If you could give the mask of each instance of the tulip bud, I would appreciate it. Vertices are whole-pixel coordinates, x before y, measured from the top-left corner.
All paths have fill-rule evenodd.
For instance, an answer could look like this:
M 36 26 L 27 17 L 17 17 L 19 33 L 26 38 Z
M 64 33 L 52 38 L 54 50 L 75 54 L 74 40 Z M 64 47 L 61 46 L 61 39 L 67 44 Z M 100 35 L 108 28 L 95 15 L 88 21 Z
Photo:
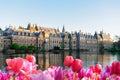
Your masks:
M 102 66 L 100 64 L 96 64 L 95 67 L 95 71 L 100 74 L 100 73 L 102 70 Z
M 66 66 L 70 67 L 73 61 L 74 60 L 72 56 L 66 56 L 64 60 L 64 66 Z
M 78 59 L 75 59 L 72 64 L 72 70 L 75 72 L 79 72 L 81 70 L 82 66 L 82 61 Z
M 33 64 L 35 64 L 36 60 L 34 56 L 32 55 L 28 55 L 26 56 L 26 60 L 27 60 Z

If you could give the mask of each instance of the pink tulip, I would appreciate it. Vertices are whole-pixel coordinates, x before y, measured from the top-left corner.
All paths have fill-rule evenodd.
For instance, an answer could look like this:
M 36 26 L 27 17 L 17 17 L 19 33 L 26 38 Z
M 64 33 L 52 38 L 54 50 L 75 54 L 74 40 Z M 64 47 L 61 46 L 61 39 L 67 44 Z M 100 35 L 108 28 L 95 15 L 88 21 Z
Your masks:
M 90 78 L 86 77 L 84 77 L 80 80 L 90 80 Z
M 118 76 L 117 75 L 116 80 L 120 80 L 120 76 Z
M 100 74 L 100 73 L 102 70 L 102 66 L 100 64 L 96 64 L 95 67 L 95 72 Z
M 30 80 L 30 79 L 29 75 L 32 74 L 36 74 L 40 72 L 40 70 L 37 70 L 37 65 L 32 63 L 35 61 L 35 60 L 32 62 L 22 58 L 17 57 L 19 58 L 7 59 L 6 60 L 8 66 L 5 68 L 12 74 L 10 75 L 14 75 L 13 78 L 15 77 L 15 80 Z M 28 59 L 32 60 L 29 58 L 28 58 Z
M 66 66 L 70 67 L 72 64 L 73 60 L 74 60 L 72 56 L 66 56 L 64 60 L 64 66 Z
M 66 78 L 67 80 L 71 79 L 70 80 L 74 77 L 74 72 L 70 69 L 66 70 L 63 71 L 64 80 Z M 75 75 L 75 77 L 78 77 L 78 75 Z M 77 73 L 76 72 L 76 74 L 77 74 Z
M 21 69 L 24 62 L 24 59 L 20 58 L 15 58 L 13 59 L 6 59 L 6 62 L 8 66 L 7 65 L 7 69 L 11 71 L 11 72 L 16 74 L 20 72 L 20 68 Z
M 57 67 L 55 70 L 55 80 L 63 80 L 63 72 L 61 67 Z
M 37 63 L 36 62 L 36 60 L 34 56 L 32 55 L 27 55 L 26 57 L 26 61 L 27 60 L 33 64 Z
M 51 76 L 48 72 L 44 71 L 46 72 L 44 72 L 40 74 L 34 74 L 30 75 L 31 79 L 34 80 L 56 80 L 52 77 Z
M 81 70 L 82 66 L 82 61 L 78 59 L 75 59 L 72 64 L 72 68 L 73 72 L 79 72 Z
M 52 73 L 46 70 L 40 75 L 40 78 L 36 79 L 32 79 L 35 80 L 55 80 L 54 76 L 52 76 Z
M 0 80 L 10 80 L 10 74 L 8 73 L 4 73 L 0 71 Z
M 88 69 L 85 74 L 85 76 L 91 78 L 93 74 L 93 71 L 90 69 Z
M 106 80 L 106 78 L 107 78 L 111 75 L 109 73 L 105 72 L 101 73 L 100 77 L 101 75 L 101 80 Z
M 102 66 L 99 64 L 94 65 L 96 66 L 90 66 L 89 68 L 95 73 L 99 73 L 99 75 L 102 70 Z
M 91 65 L 89 68 L 95 73 L 96 72 L 95 67 L 96 66 Z
M 108 79 L 111 80 L 116 80 L 116 75 L 110 75 Z
M 117 74 L 117 68 L 118 62 L 116 61 L 112 63 L 112 68 L 111 66 L 112 72 L 112 74 Z
M 120 80 L 120 62 L 117 61 L 113 62 L 111 66 L 106 66 L 105 68 L 105 72 L 102 72 L 102 66 L 99 64 L 94 65 L 96 66 L 90 66 L 89 69 L 86 69 L 82 68 L 82 61 L 78 59 L 75 59 L 73 60 L 72 56 L 66 56 L 65 60 L 64 61 L 64 65 L 70 67 L 71 65 L 71 68 L 65 69 L 63 71 L 61 67 L 53 66 L 49 66 L 51 67 L 46 70 L 42 71 L 41 70 L 37 70 L 37 65 L 35 63 L 36 61 L 34 56 L 30 55 L 26 56 L 26 59 L 20 58 L 6 59 L 6 62 L 8 66 L 5 68 L 9 71 L 7 73 L 3 73 L 0 69 L 0 80 L 12 80 L 13 77 L 14 79 L 15 80 L 108 80 L 106 79 L 113 80 Z M 11 74 L 11 78 L 10 76 Z
M 81 69 L 79 73 L 78 74 L 78 75 L 81 80 L 84 76 L 85 77 L 91 78 L 93 74 L 93 71 L 90 69 Z
M 101 78 L 100 79 L 100 74 L 96 73 L 93 73 L 92 78 L 89 80 L 100 80 Z
M 80 79 L 84 77 L 86 73 L 87 70 L 83 68 L 82 68 L 78 74 L 78 75 Z
M 120 62 L 116 61 L 112 63 L 111 70 L 111 74 L 116 74 L 120 75 L 120 69 L 119 65 L 120 67 Z
M 15 77 L 14 80 L 32 80 L 29 76 L 19 75 Z
M 54 69 L 57 67 L 52 65 L 50 66 L 49 67 L 49 68 Z
M 117 65 L 117 72 L 116 70 L 117 75 L 120 75 L 120 62 L 118 62 Z
M 105 68 L 105 72 L 110 73 L 111 73 L 111 66 L 108 66 L 108 64 Z
M 32 74 L 29 76 L 33 79 L 31 80 L 63 80 L 63 73 L 62 68 L 54 66 L 54 67 L 53 69 L 53 65 L 52 68 L 48 68 L 48 70 L 46 70 L 41 73 L 36 74 Z

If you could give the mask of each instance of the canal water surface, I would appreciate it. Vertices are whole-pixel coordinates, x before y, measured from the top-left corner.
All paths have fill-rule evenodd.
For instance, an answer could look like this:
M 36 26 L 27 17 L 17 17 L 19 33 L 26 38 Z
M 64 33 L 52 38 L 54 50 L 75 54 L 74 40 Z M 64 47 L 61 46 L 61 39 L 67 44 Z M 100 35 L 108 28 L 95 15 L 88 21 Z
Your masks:
M 40 53 L 36 54 L 37 53 L 31 55 L 34 55 L 36 57 L 38 66 L 39 69 L 43 69 L 47 68 L 51 65 L 59 66 L 63 66 L 64 57 L 68 55 L 70 55 L 74 57 L 72 58 L 77 58 L 82 60 L 83 62 L 83 67 L 85 68 L 89 68 L 90 65 L 94 65 L 98 63 L 102 65 L 102 67 L 106 67 L 104 66 L 109 65 L 114 61 L 120 61 L 120 53 L 114 53 L 106 52 L 102 53 L 90 52 L 80 52 L 76 51 L 68 52 L 70 51 L 66 51 L 64 52 L 55 53 L 49 52 Z M 7 58 L 11 58 L 18 57 L 26 58 L 24 57 L 28 54 L 15 54 L 3 55 L 3 53 L 0 53 L 0 69 L 1 69 L 5 68 L 3 67 L 6 66 L 6 62 L 5 62 Z

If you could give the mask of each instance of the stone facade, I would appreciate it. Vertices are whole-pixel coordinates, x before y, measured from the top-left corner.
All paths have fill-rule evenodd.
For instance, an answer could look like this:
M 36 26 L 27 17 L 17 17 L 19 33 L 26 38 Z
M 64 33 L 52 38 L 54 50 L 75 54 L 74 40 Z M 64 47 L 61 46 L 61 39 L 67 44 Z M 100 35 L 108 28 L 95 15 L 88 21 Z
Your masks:
M 61 50 L 61 44 L 63 44 L 63 40 L 64 38 L 64 42 L 65 48 L 63 49 L 67 49 L 66 50 L 70 48 L 71 46 L 71 49 L 79 49 L 83 50 L 96 51 L 98 50 L 98 46 L 101 41 L 104 45 L 104 48 L 110 48 L 113 42 L 113 41 L 110 37 L 110 35 L 102 32 L 98 33 L 95 32 L 95 35 L 93 35 L 89 33 L 85 33 L 81 31 L 77 32 L 75 31 L 70 33 L 70 32 L 67 31 L 66 32 L 64 26 L 62 32 L 59 31 L 59 29 L 51 28 L 50 28 L 39 26 L 32 24 L 28 24 L 27 28 L 23 28 L 21 27 L 17 29 L 12 27 L 6 28 L 3 33 L 4 33 L 3 37 L 4 37 L 3 43 L 0 43 L 0 44 L 4 44 L 4 48 L 8 48 L 10 44 L 14 43 L 18 43 L 20 45 L 27 45 L 27 46 L 31 45 L 37 47 L 42 47 L 40 48 L 44 47 L 47 51 L 48 50 L 54 49 L 55 46 L 59 47 Z M 2 39 L 1 37 L 0 42 Z
M 0 51 L 4 49 L 4 39 L 1 35 L 0 40 Z

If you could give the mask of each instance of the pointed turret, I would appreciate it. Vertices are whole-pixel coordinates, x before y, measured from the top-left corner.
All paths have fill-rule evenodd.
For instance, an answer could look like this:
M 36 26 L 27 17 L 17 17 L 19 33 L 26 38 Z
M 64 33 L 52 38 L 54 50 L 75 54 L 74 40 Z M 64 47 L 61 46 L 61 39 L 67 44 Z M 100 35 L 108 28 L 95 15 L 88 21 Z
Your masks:
M 94 38 L 98 39 L 98 34 L 95 30 Z
M 99 34 L 102 39 L 103 39 L 103 30 L 99 32 L 101 33 Z
M 27 27 L 27 30 L 29 30 L 31 25 L 31 23 L 29 23 Z
M 64 33 L 65 32 L 65 28 L 63 24 L 63 27 L 62 32 Z
M 38 27 L 35 23 L 35 30 L 38 31 Z

